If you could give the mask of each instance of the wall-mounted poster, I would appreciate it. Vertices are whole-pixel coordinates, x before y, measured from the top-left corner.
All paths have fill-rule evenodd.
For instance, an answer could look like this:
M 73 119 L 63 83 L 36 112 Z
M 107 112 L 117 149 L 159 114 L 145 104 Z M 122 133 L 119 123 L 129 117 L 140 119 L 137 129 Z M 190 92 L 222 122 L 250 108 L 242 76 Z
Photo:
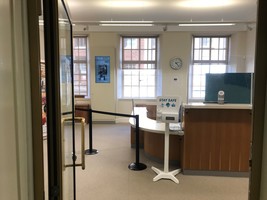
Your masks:
M 96 83 L 110 83 L 110 56 L 95 56 L 95 79 Z

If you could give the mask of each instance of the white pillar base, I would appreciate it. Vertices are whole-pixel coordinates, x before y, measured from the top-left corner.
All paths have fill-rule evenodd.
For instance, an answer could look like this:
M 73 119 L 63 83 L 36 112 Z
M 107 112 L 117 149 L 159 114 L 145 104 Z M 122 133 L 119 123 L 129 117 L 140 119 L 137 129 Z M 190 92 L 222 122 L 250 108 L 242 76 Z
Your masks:
M 181 172 L 181 169 L 179 169 L 169 172 L 165 172 L 158 169 L 154 167 L 152 167 L 152 170 L 156 172 L 157 174 L 158 175 L 153 178 L 153 181 L 157 181 L 161 179 L 169 179 L 173 181 L 178 184 L 179 184 L 179 180 L 174 176 Z

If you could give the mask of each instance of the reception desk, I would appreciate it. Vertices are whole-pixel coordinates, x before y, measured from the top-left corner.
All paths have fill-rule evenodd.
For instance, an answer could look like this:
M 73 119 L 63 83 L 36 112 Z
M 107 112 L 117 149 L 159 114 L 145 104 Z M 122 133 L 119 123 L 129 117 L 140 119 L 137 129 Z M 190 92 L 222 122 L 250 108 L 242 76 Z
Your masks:
M 251 114 L 252 106 L 247 104 L 186 104 L 184 107 L 184 129 L 185 135 L 184 135 L 183 158 L 183 166 L 182 166 L 184 174 L 203 174 L 213 172 L 216 174 L 239 174 L 248 174 L 249 168 L 250 143 L 251 141 Z
M 165 123 L 158 122 L 155 120 L 147 117 L 147 107 L 135 107 L 132 114 L 139 115 L 139 128 L 142 135 L 140 143 L 143 145 L 140 145 L 144 148 L 144 152 L 147 157 L 151 159 L 159 162 L 163 162 L 164 158 L 164 141 L 165 127 Z M 175 164 L 181 166 L 182 144 L 182 139 L 184 132 L 180 129 L 178 130 L 170 131 L 169 157 L 170 164 Z M 135 121 L 131 117 L 129 121 L 133 128 L 135 128 Z M 176 124 L 170 124 L 171 127 Z M 134 138 L 134 133 L 133 136 Z
M 248 176 L 249 168 L 250 146 L 251 140 L 252 118 L 252 105 L 244 104 L 183 104 L 183 112 L 184 129 L 180 132 L 171 132 L 170 137 L 170 162 L 178 162 L 182 169 L 184 174 L 210 175 L 241 176 Z M 165 124 L 153 120 L 146 117 L 146 108 L 136 108 L 136 114 L 139 114 L 140 122 L 140 128 L 144 133 L 144 151 L 147 156 L 155 160 L 163 161 L 164 153 L 164 140 Z M 134 128 L 134 122 L 131 118 L 130 122 Z

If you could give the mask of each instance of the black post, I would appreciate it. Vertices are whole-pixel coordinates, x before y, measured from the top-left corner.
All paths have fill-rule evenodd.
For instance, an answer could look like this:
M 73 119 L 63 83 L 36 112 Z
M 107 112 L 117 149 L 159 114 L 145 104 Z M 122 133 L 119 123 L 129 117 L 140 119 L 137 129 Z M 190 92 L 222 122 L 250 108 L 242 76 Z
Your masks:
M 136 163 L 139 163 L 139 147 L 140 149 L 139 140 L 139 115 L 136 115 L 136 139 L 135 137 L 136 143 Z
M 136 161 L 135 163 L 131 163 L 128 167 L 131 171 L 132 170 L 138 171 L 146 169 L 148 167 L 145 164 L 141 163 L 139 163 L 139 115 L 137 115 L 135 116 L 136 122 L 136 136 L 135 140 L 136 148 Z
M 92 134 L 92 113 L 95 112 L 95 113 L 111 115 L 127 117 L 134 117 L 136 121 L 135 125 L 136 129 L 136 162 L 132 163 L 127 167 L 131 170 L 133 170 L 138 171 L 146 169 L 147 167 L 145 164 L 141 163 L 139 163 L 139 115 L 131 115 L 125 114 L 115 113 L 100 111 L 92 110 L 91 108 L 89 109 L 76 109 L 79 110 L 83 110 L 88 111 L 89 121 L 89 149 L 85 150 L 85 154 L 88 155 L 93 155 L 98 153 L 98 151 L 91 146 L 93 146 L 92 141 L 93 141 Z
M 92 147 L 93 145 L 92 130 L 92 111 L 91 107 L 88 111 L 89 121 L 89 149 L 85 150 L 85 154 L 88 155 L 94 155 L 98 153 L 98 151 Z

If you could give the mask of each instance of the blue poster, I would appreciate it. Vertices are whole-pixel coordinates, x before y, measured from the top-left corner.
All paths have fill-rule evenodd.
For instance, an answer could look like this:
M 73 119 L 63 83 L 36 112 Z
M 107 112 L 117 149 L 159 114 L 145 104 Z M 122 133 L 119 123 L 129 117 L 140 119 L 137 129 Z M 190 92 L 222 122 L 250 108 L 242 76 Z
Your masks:
M 95 59 L 95 79 L 96 83 L 110 83 L 110 56 L 96 56 Z

